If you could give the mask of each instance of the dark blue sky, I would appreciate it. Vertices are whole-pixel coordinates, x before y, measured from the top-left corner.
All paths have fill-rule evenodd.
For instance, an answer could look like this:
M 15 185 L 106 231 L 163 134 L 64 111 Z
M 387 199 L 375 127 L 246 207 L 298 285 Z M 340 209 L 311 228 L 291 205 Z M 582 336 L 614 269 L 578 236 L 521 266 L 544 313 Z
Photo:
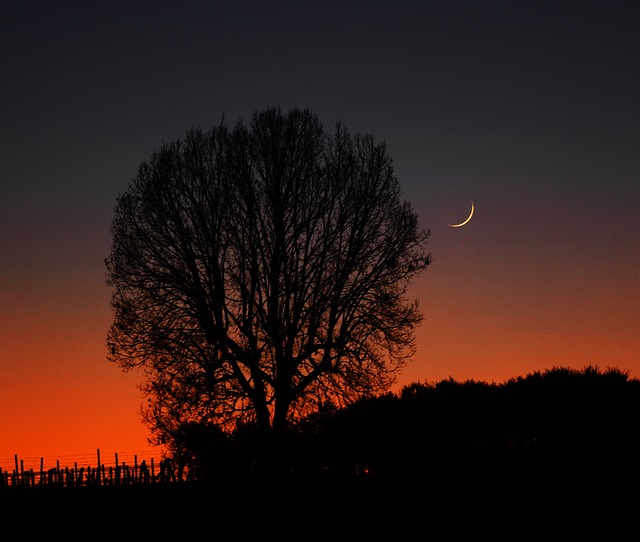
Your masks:
M 137 425 L 139 398 L 131 382 L 105 361 L 104 339 L 111 319 L 103 263 L 110 246 L 109 227 L 115 199 L 155 147 L 197 125 L 207 128 L 224 116 L 231 123 L 269 105 L 306 107 L 317 113 L 330 131 L 338 119 L 352 131 L 367 132 L 388 143 L 404 193 L 432 233 L 433 265 L 414 287 L 427 317 L 418 334 L 418 353 L 400 383 L 448 377 L 499 380 L 556 365 L 617 365 L 640 377 L 639 228 L 635 219 L 640 197 L 640 3 L 611 1 L 464 1 L 147 2 L 7 1 L 0 8 L 1 113 L 0 274 L 0 380 L 12 386 L 0 401 L 0 422 L 6 427 L 19 411 L 77 418 L 77 426 L 87 426 L 78 411 L 110 424 L 106 401 L 118 395 L 120 416 Z M 56 375 L 65 375 L 61 390 L 92 388 L 63 409 L 46 387 Z M 451 231 L 446 224 L 466 218 L 471 200 L 476 204 L 476 215 L 466 227 Z M 113 426 L 111 439 L 122 442 L 119 426 Z M 41 404 L 24 399 L 38 392 Z

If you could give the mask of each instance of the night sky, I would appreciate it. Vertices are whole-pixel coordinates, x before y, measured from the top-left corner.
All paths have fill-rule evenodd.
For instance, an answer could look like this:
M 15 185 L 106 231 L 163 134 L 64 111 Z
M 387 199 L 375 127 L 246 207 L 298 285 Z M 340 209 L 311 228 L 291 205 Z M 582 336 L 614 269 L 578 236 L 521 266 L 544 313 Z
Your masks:
M 640 227 L 635 220 L 640 201 L 640 1 L 353 1 L 105 2 L 4 0 L 0 9 L 1 110 L 0 287 L 0 467 L 11 468 L 14 454 L 29 459 L 70 457 L 148 452 L 147 435 L 138 412 L 144 399 L 136 387 L 142 375 L 126 373 L 106 361 L 106 334 L 112 319 L 104 265 L 111 241 L 109 229 L 116 199 L 155 148 L 197 126 L 207 129 L 223 117 L 231 124 L 269 106 L 310 108 L 331 132 L 338 120 L 350 131 L 368 133 L 387 143 L 404 194 L 431 233 L 432 264 L 410 290 L 420 301 L 426 319 L 417 332 L 417 353 L 396 384 L 471 379 L 496 382 L 557 366 L 619 368 L 640 379 Z M 461 229 L 446 226 L 467 218 L 472 200 L 476 207 L 472 220 Z

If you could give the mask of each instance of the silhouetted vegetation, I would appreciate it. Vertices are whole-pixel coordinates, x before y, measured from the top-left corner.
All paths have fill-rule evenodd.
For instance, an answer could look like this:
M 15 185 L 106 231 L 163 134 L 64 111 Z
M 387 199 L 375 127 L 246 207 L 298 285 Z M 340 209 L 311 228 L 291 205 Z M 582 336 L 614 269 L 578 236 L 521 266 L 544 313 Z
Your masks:
M 118 197 L 111 229 L 113 241 L 107 264 L 107 283 L 114 288 L 112 299 L 114 321 L 108 335 L 108 358 L 125 369 L 144 367 L 149 404 L 145 418 L 156 439 L 169 444 L 194 422 L 207 427 L 212 423 L 226 429 L 251 426 L 278 432 L 316 409 L 319 401 L 345 405 L 361 397 L 387 390 L 414 350 L 414 329 L 423 318 L 416 302 L 407 298 L 407 284 L 431 263 L 426 248 L 429 232 L 419 227 L 417 214 L 403 197 L 385 144 L 368 135 L 352 134 L 338 123 L 333 134 L 326 133 L 316 114 L 295 108 L 285 114 L 273 106 L 253 115 L 249 123 L 228 127 L 224 120 L 209 130 L 191 129 L 184 138 L 161 146 L 138 170 L 125 192 Z
M 620 370 L 588 367 L 580 371 L 561 367 L 520 377 L 498 384 L 447 379 L 436 383 L 412 383 L 400 391 L 362 399 L 342 409 L 329 405 L 304 419 L 276 440 L 274 433 L 248 424 L 229 434 L 212 425 L 187 423 L 176 437 L 169 469 L 153 483 L 140 477 L 118 484 L 108 476 L 109 484 L 6 486 L 0 492 L 0 500 L 5 510 L 48 512 L 58 520 L 61 507 L 75 512 L 74 526 L 78 518 L 94 518 L 97 510 L 116 510 L 118 518 L 136 513 L 139 518 L 156 518 L 151 522 L 163 535 L 173 519 L 180 530 L 235 520 L 239 526 L 247 522 L 262 531 L 265 525 L 292 528 L 296 533 L 325 532 L 329 537 L 349 526 L 353 533 L 378 535 L 380 529 L 412 528 L 424 518 L 429 529 L 438 521 L 446 532 L 455 532 L 460 521 L 475 529 L 493 520 L 492 530 L 504 528 L 507 521 L 527 530 L 546 523 L 556 530 L 558 518 L 574 526 L 577 513 L 588 526 L 608 508 L 618 519 L 625 506 L 635 512 L 635 496 L 640 476 L 635 466 L 640 450 L 640 383 Z M 147 533 L 148 520 L 135 525 Z M 188 476 L 179 476 L 183 468 Z
M 362 399 L 344 408 L 326 407 L 303 420 L 288 432 L 284 441 L 274 442 L 270 436 L 248 426 L 225 435 L 213 427 L 191 426 L 177 440 L 183 461 L 194 461 L 205 477 L 225 476 L 229 474 L 262 474 L 275 472 L 288 475 L 390 477 L 430 475 L 443 466 L 456 464 L 467 471 L 482 467 L 481 461 L 519 463 L 520 468 L 567 460 L 575 464 L 593 461 L 629 461 L 640 449 L 640 382 L 619 369 L 602 370 L 589 366 L 580 371 L 561 367 L 511 379 L 499 384 L 471 380 L 460 382 L 450 379 L 431 384 L 414 383 L 405 387 L 397 394 L 389 393 Z

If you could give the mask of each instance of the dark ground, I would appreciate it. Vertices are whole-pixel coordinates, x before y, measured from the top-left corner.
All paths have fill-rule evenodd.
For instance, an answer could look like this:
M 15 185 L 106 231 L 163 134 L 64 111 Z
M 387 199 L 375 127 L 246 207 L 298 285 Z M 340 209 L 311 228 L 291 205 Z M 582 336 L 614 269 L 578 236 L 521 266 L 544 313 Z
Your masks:
M 280 540 L 363 539 L 386 536 L 398 541 L 439 532 L 438 540 L 481 534 L 492 539 L 518 540 L 535 536 L 592 537 L 600 535 L 614 541 L 625 533 L 635 539 L 640 517 L 640 475 L 630 458 L 591 454 L 582 458 L 557 455 L 551 458 L 453 457 L 422 473 L 382 476 L 237 477 L 202 483 L 139 486 L 29 489 L 8 488 L 0 495 L 0 509 L 4 525 L 16 523 L 32 533 L 68 529 L 72 535 L 119 533 L 131 536 L 196 537 L 202 531 L 220 538 L 249 539 L 266 536 Z

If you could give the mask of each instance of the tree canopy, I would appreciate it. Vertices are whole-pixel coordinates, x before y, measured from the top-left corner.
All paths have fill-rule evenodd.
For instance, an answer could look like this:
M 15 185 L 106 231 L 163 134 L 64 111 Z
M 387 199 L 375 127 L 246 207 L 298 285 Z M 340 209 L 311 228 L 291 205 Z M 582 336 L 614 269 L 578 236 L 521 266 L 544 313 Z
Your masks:
M 426 247 L 430 231 L 422 229 L 411 204 L 403 199 L 387 146 L 370 135 L 352 134 L 338 122 L 333 133 L 327 134 L 317 116 L 308 110 L 292 109 L 286 113 L 275 107 L 255 112 L 248 123 L 240 121 L 230 128 L 224 119 L 207 131 L 193 127 L 183 138 L 161 145 L 141 166 L 125 192 L 118 196 L 111 227 L 112 247 L 106 262 L 107 284 L 112 287 L 113 322 L 107 338 L 109 360 L 126 370 L 144 367 L 149 403 L 145 416 L 156 436 L 165 440 L 180 425 L 202 421 L 231 430 L 239 424 L 254 424 L 264 429 L 278 429 L 328 403 L 340 406 L 389 388 L 414 351 L 414 329 L 423 319 L 417 301 L 408 298 L 407 285 L 431 263 Z

